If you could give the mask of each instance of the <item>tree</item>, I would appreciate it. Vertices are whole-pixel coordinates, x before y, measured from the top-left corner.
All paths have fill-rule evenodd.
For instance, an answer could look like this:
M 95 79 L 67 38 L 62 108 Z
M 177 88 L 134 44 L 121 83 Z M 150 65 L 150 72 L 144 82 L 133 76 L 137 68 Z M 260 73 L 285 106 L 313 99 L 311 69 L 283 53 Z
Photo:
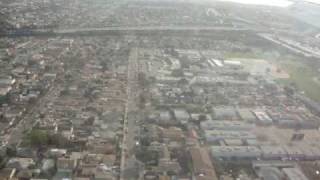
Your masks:
M 172 71 L 171 75 L 175 77 L 180 77 L 184 76 L 183 70 L 181 69 L 176 69 Z
M 70 92 L 67 88 L 61 91 L 60 92 L 60 96 L 65 96 L 70 95 Z
M 47 145 L 49 141 L 49 137 L 48 133 L 45 132 L 41 130 L 33 130 L 28 134 L 28 138 L 31 144 L 32 145 L 36 146 Z
M 8 96 L 6 95 L 4 96 L 0 96 L 0 105 L 3 104 L 7 103 L 8 99 Z
M 207 120 L 207 118 L 205 114 L 201 114 L 200 116 L 199 114 L 199 121 L 203 121 Z
M 141 72 L 139 72 L 138 77 L 139 82 L 140 86 L 145 87 L 147 87 L 149 84 L 149 82 L 145 73 Z
M 294 95 L 294 89 L 292 87 L 286 86 L 284 88 L 285 93 L 290 96 Z
M 178 161 L 181 167 L 183 173 L 187 173 L 191 171 L 191 164 L 190 166 L 191 159 L 188 152 L 187 153 L 186 149 L 182 149 L 174 151 L 175 157 Z
M 53 145 L 59 148 L 63 148 L 69 145 L 70 145 L 69 140 L 65 138 L 65 137 L 60 134 L 53 134 L 49 136 L 48 143 L 51 145 Z
M 140 109 L 144 109 L 145 108 L 146 98 L 144 94 L 140 94 L 140 100 L 139 107 Z
M 92 126 L 95 120 L 95 117 L 94 116 L 90 116 L 84 123 L 84 125 L 88 126 Z
M 6 150 L 6 154 L 10 157 L 14 157 L 16 154 L 16 147 L 12 146 L 8 146 Z
M 106 71 L 109 70 L 108 63 L 107 61 L 109 60 L 104 60 L 100 62 L 100 64 L 102 67 L 102 71 Z
M 184 86 L 189 84 L 187 83 L 189 83 L 187 79 L 183 78 L 179 80 L 178 83 L 180 86 Z
M 136 153 L 136 155 L 137 159 L 146 164 L 151 165 L 156 165 L 158 164 L 159 154 L 158 152 L 150 150 L 148 150 L 144 147 L 139 149 L 138 149 Z

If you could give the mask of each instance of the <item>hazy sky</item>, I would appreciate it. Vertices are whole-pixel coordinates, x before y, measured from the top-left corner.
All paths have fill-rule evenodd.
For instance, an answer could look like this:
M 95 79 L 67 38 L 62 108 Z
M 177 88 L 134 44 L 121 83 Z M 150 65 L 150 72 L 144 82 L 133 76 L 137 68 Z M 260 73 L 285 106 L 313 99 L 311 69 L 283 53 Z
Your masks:
M 221 0 L 224 1 L 228 1 L 240 3 L 247 4 L 251 4 L 264 5 L 277 6 L 282 7 L 286 7 L 292 4 L 293 3 L 287 0 Z
M 315 3 L 320 4 L 320 0 L 305 0 L 307 1 Z
M 288 0 L 219 0 L 222 1 L 227 1 L 240 3 L 247 4 L 263 5 L 274 6 L 283 7 L 287 7 L 293 4 L 294 3 Z M 307 1 L 315 3 L 320 4 L 320 0 L 304 0 Z

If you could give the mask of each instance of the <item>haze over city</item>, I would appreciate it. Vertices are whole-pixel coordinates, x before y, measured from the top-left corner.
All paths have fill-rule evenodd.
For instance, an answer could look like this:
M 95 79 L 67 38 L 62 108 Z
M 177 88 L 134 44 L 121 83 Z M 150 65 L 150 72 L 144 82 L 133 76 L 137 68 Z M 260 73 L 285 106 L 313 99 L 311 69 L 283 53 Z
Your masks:
M 320 8 L 319 1 L 309 0 L 122 0 L 1 0 L 0 5 L 0 180 L 320 180 Z

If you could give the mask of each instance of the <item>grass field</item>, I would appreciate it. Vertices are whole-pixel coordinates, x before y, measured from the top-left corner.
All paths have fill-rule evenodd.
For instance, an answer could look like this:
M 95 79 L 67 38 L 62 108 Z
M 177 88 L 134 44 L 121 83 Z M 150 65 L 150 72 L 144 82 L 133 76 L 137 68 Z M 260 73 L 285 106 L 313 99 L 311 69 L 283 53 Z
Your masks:
M 281 63 L 281 67 L 285 69 L 290 75 L 290 78 L 288 79 L 279 80 L 280 83 L 287 84 L 294 84 L 299 90 L 304 91 L 307 96 L 315 100 L 320 101 L 320 84 L 315 81 L 314 78 L 315 77 L 319 76 L 319 73 L 313 70 L 309 67 L 301 63 L 291 61 L 288 61 Z
M 299 91 L 304 91 L 305 95 L 312 99 L 320 102 L 320 87 L 319 78 L 317 82 L 315 77 L 320 77 L 320 73 L 316 70 L 313 69 L 309 66 L 299 61 L 300 59 L 295 56 L 287 55 L 281 55 L 277 57 L 268 57 L 263 54 L 259 53 L 255 53 L 247 52 L 249 53 L 235 52 L 224 53 L 226 59 L 230 58 L 234 58 L 257 59 L 264 59 L 269 61 L 273 63 L 278 66 L 285 71 L 290 75 L 290 79 L 278 79 L 277 82 L 285 85 L 294 84 Z

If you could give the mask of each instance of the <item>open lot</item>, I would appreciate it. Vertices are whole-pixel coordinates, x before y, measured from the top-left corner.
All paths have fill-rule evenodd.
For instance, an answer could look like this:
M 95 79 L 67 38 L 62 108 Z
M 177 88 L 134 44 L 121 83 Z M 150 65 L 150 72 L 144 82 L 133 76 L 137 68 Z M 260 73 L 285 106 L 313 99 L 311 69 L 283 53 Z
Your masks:
M 316 72 L 306 65 L 296 62 L 290 62 L 288 61 L 281 64 L 281 66 L 290 74 L 290 78 L 288 79 L 282 79 L 278 81 L 282 83 L 285 85 L 294 85 L 298 90 L 302 91 L 309 97 L 315 100 L 320 101 L 320 84 L 315 81 L 314 82 L 314 77 L 318 76 L 317 72 Z

